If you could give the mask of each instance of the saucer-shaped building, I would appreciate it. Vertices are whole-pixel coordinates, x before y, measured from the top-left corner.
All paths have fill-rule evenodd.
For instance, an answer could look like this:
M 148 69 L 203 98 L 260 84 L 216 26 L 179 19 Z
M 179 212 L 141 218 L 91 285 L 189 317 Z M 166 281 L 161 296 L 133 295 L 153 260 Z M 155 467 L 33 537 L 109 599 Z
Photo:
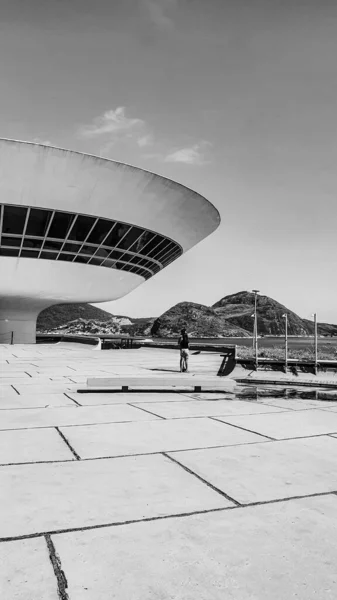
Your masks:
M 35 343 L 36 320 L 40 311 L 53 304 L 84 302 L 98 303 L 121 298 L 157 273 L 215 230 L 220 222 L 219 214 L 212 204 L 196 192 L 163 177 L 122 163 L 85 154 L 34 143 L 0 139 L 0 343 Z

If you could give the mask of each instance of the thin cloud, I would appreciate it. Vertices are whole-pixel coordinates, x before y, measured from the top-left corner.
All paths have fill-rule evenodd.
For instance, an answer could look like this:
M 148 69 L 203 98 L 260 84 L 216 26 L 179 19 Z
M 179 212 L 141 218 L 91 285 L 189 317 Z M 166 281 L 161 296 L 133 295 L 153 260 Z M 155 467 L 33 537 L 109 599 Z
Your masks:
M 139 138 L 144 136 L 144 132 L 147 124 L 142 119 L 136 118 L 131 118 L 126 116 L 126 111 L 125 107 L 119 107 L 114 110 L 112 109 L 105 112 L 100 116 L 93 120 L 92 124 L 81 126 L 79 130 L 79 135 L 82 137 L 89 137 L 108 136 L 117 138 L 122 136 Z
M 137 139 L 137 143 L 140 148 L 148 147 L 149 146 L 153 144 L 154 140 L 152 134 L 147 134 Z
M 173 20 L 167 13 L 170 9 L 176 5 L 176 0 L 142 0 L 142 5 L 147 13 L 150 21 L 157 27 L 163 29 L 168 29 L 172 28 L 174 24 Z
M 206 157 L 206 149 L 210 146 L 209 142 L 200 142 L 189 147 L 185 147 L 174 151 L 170 153 L 164 158 L 164 162 L 178 163 L 182 163 L 190 165 L 202 165 L 207 163 L 208 161 Z

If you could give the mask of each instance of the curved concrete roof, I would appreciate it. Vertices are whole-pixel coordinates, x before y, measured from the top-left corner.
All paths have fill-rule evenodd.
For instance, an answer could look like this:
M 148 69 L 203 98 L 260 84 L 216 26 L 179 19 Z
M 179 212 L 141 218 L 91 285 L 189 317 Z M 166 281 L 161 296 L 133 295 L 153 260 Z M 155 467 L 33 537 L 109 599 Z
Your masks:
M 104 217 L 138 225 L 164 235 L 178 242 L 185 251 L 213 232 L 220 224 L 220 215 L 216 208 L 201 195 L 182 185 L 161 176 L 142 169 L 108 159 L 86 154 L 30 142 L 23 142 L 7 139 L 0 139 L 0 202 L 78 212 L 85 214 Z

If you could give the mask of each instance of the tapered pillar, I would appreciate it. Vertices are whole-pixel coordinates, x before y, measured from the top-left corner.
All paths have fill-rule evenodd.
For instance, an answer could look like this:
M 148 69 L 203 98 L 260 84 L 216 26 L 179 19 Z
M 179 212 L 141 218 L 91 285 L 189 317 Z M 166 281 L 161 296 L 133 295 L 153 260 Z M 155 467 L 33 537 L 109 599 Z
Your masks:
M 6 301 L 0 301 L 0 344 L 36 344 L 36 323 L 38 314 L 51 303 L 39 305 L 33 304 L 28 300 L 6 299 Z

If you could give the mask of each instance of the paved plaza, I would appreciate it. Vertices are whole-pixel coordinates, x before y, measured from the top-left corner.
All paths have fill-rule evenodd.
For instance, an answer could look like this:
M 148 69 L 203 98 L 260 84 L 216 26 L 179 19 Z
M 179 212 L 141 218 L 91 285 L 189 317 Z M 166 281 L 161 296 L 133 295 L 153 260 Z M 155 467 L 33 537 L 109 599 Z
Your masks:
M 324 600 L 337 598 L 337 401 L 264 396 L 245 400 L 241 385 L 228 392 L 200 393 L 173 390 L 124 393 L 79 393 L 88 377 L 135 376 L 153 377 L 178 374 L 178 351 L 154 349 L 100 351 L 88 346 L 61 344 L 0 346 L 0 597 L 6 600 L 283 600 Z M 190 373 L 215 378 L 221 359 L 218 354 L 202 353 L 190 356 Z

